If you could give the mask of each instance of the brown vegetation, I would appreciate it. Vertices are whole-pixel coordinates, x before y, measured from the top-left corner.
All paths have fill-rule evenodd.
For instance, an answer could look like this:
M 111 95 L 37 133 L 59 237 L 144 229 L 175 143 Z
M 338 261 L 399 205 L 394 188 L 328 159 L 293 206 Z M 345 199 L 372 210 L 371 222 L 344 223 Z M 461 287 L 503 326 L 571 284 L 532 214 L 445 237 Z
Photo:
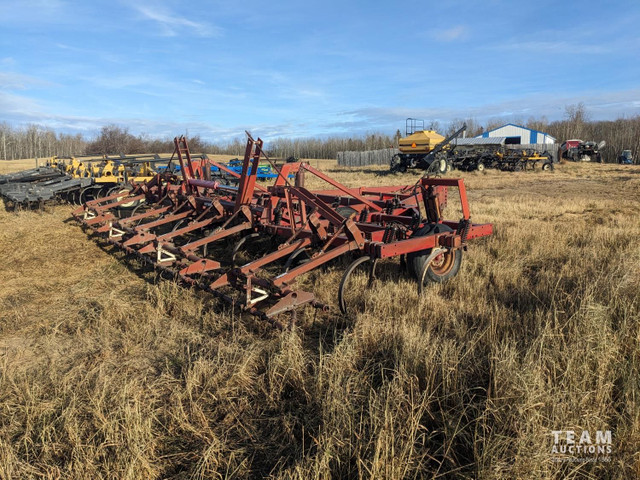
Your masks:
M 495 235 L 470 245 L 459 276 L 449 283 L 429 288 L 428 294 L 419 299 L 415 282 L 386 267 L 387 278 L 361 294 L 367 310 L 352 316 L 305 310 L 295 331 L 278 332 L 219 303 L 208 296 L 155 278 L 154 273 L 89 239 L 69 219 L 68 205 L 45 212 L 0 213 L 0 279 L 0 478 L 336 478 L 632 478 L 640 474 L 640 242 L 640 171 L 634 166 L 560 164 L 556 172 L 510 173 L 497 171 L 465 173 L 474 221 L 495 223 Z M 552 463 L 552 430 L 612 430 L 613 450 L 610 463 Z M 382 169 L 350 170 L 322 160 L 319 166 L 347 185 L 410 183 L 418 179 L 418 172 L 390 177 Z M 342 268 L 339 264 L 300 279 L 333 305 Z

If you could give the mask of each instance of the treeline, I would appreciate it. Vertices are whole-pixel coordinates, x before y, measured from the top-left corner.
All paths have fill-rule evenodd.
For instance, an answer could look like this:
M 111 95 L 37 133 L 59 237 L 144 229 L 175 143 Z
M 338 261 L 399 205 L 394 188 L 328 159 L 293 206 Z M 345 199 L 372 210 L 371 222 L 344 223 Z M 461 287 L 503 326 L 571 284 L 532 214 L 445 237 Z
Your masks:
M 70 156 L 85 152 L 87 142 L 81 134 L 69 135 L 71 134 L 57 133 L 51 129 L 33 125 L 20 129 L 13 128 L 6 123 L 0 123 L 0 158 L 7 160 L 26 158 L 61 156 Z
M 0 158 L 7 160 L 25 158 L 90 154 L 95 155 L 112 154 L 168 153 L 173 151 L 173 140 L 153 138 L 144 134 L 135 136 L 126 127 L 111 125 L 104 126 L 94 139 L 88 140 L 80 134 L 73 135 L 56 132 L 52 129 L 34 125 L 23 128 L 15 128 L 5 123 L 0 123 Z M 640 155 L 640 116 L 609 121 L 590 121 L 583 104 L 566 106 L 564 120 L 550 122 L 544 117 L 525 120 L 496 118 L 482 124 L 472 118 L 455 120 L 442 126 L 437 122 L 431 122 L 427 127 L 445 135 L 453 132 L 466 122 L 468 138 L 509 123 L 514 123 L 548 133 L 556 138 L 559 144 L 567 139 L 578 138 L 583 140 L 606 141 L 606 147 L 601 151 L 606 162 L 615 162 L 621 150 L 631 149 L 636 164 Z M 397 130 L 394 136 L 377 133 L 373 133 L 358 137 L 335 136 L 322 138 L 306 138 L 298 139 L 278 138 L 267 142 L 266 147 L 270 156 L 280 158 L 296 157 L 301 158 L 336 158 L 339 151 L 355 151 L 376 150 L 397 146 L 398 139 L 405 133 Z M 245 141 L 239 138 L 223 143 L 208 142 L 197 135 L 188 137 L 191 151 L 199 153 L 226 154 L 239 156 L 244 153 Z
M 287 158 L 292 156 L 300 158 L 336 158 L 338 151 L 355 150 L 361 151 L 392 147 L 398 141 L 392 137 L 380 134 L 370 134 L 360 138 L 333 137 L 321 139 L 314 138 L 300 139 L 292 139 L 278 138 L 265 144 L 268 155 L 277 158 Z M 129 133 L 128 129 L 114 125 L 110 125 L 102 128 L 99 136 L 93 141 L 88 143 L 85 149 L 85 153 L 94 154 L 113 154 L 123 152 L 128 154 L 168 152 L 174 151 L 173 139 L 153 139 L 144 135 L 136 136 Z M 204 141 L 197 135 L 188 137 L 189 148 L 193 152 L 204 152 L 214 154 L 243 155 L 247 141 L 236 138 L 228 143 L 213 143 Z
M 398 144 L 395 138 L 382 134 L 369 134 L 362 138 L 331 137 L 323 139 L 288 139 L 280 138 L 269 142 L 268 147 L 268 151 L 272 156 L 282 158 L 287 158 L 291 156 L 301 158 L 329 158 L 333 159 L 337 158 L 337 153 L 343 151 L 358 151 L 375 150 L 393 147 Z
M 0 126 L 0 158 L 7 160 L 25 158 L 80 155 L 108 155 L 154 153 L 166 153 L 174 151 L 173 138 L 157 139 L 144 134 L 136 136 L 130 133 L 127 127 L 112 125 L 103 126 L 94 140 L 86 140 L 81 134 L 71 135 L 55 132 L 54 130 L 37 125 L 30 125 L 25 128 L 14 128 L 3 122 Z M 360 138 L 335 137 L 323 138 L 291 139 L 279 138 L 269 142 L 265 146 L 270 156 L 281 158 L 293 156 L 300 158 L 336 158 L 338 151 L 355 150 L 360 151 L 393 147 L 398 141 L 392 137 L 381 134 L 370 134 Z M 207 142 L 197 135 L 188 135 L 190 151 L 201 153 L 240 155 L 244 154 L 246 141 L 238 138 L 224 143 Z
M 15 128 L 5 123 L 0 123 L 0 158 L 6 160 L 12 160 L 24 158 L 44 158 L 54 156 L 105 155 L 156 153 L 172 152 L 174 148 L 173 139 L 162 139 L 152 138 L 146 135 L 135 136 L 129 132 L 128 128 L 115 125 L 109 125 L 102 128 L 99 135 L 93 140 L 88 140 L 81 134 L 73 134 L 57 133 L 53 129 L 36 125 L 30 125 L 24 128 Z M 192 151 L 213 153 L 221 149 L 217 146 L 201 140 L 199 136 L 189 137 L 189 144 Z
M 127 127 L 123 127 L 111 124 L 103 127 L 96 139 L 87 143 L 83 152 L 84 154 L 93 155 L 115 155 L 123 153 L 131 155 L 135 154 L 152 153 L 166 153 L 174 151 L 174 144 L 172 139 L 162 139 L 152 138 L 145 134 L 136 136 L 130 133 Z M 211 152 L 212 144 L 204 141 L 197 135 L 188 137 L 189 148 L 193 152 Z

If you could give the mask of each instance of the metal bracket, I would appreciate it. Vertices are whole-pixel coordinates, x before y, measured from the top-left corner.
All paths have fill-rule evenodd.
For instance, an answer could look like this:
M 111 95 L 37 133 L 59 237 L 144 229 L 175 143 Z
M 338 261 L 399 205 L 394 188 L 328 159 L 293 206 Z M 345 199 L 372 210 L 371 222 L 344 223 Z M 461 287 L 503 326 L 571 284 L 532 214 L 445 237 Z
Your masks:
M 169 262 L 175 262 L 176 260 L 176 256 L 170 252 L 167 251 L 162 248 L 162 243 L 158 242 L 157 251 L 157 261 L 160 265 L 160 263 Z
M 251 307 L 260 302 L 268 298 L 269 297 L 269 293 L 268 292 L 264 290 L 259 288 L 254 287 L 249 291 L 257 294 L 258 292 L 259 296 L 254 298 L 251 298 L 251 294 L 250 292 L 247 296 L 247 303 L 246 307 Z
M 121 238 L 126 232 L 120 229 L 114 227 L 112 222 L 110 222 L 109 227 L 110 225 L 108 236 L 108 238 Z

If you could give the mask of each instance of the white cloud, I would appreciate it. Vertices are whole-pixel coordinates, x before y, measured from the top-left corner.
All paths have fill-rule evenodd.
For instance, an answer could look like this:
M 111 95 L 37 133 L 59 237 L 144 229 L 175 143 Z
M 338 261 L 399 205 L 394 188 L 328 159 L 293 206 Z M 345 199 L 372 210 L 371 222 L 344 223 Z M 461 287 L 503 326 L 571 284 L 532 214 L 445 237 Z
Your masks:
M 52 85 L 51 82 L 26 75 L 10 72 L 0 72 L 0 89 L 9 90 L 24 90 L 31 86 L 48 86 Z
M 197 22 L 178 15 L 163 7 L 143 5 L 135 5 L 133 8 L 139 12 L 144 18 L 156 22 L 161 28 L 163 36 L 177 36 L 178 34 L 191 31 L 194 35 L 202 37 L 218 37 L 222 35 L 222 28 L 202 22 Z
M 442 42 L 451 42 L 463 39 L 467 37 L 468 33 L 468 28 L 463 25 L 459 25 L 446 29 L 436 30 L 431 33 L 431 36 L 435 39 Z
M 56 30 L 73 24 L 76 20 L 75 14 L 77 10 L 68 5 L 66 0 L 20 0 L 18 1 L 0 1 L 0 24 L 7 25 L 14 27 L 18 25 L 32 28 L 36 26 L 41 27 L 45 25 L 55 25 Z
M 402 125 L 406 117 L 422 118 L 446 123 L 461 118 L 473 118 L 482 123 L 490 119 L 499 118 L 506 120 L 546 116 L 550 121 L 563 119 L 566 106 L 583 102 L 588 112 L 591 112 L 593 120 L 611 120 L 624 116 L 640 115 L 640 89 L 609 92 L 583 92 L 579 95 L 563 94 L 542 94 L 513 98 L 507 101 L 454 108 L 364 108 L 343 112 L 340 116 L 341 120 L 324 126 L 336 130 L 341 128 L 345 131 L 360 132 L 375 129 L 389 131 Z
M 610 53 L 613 49 L 600 45 L 574 43 L 566 41 L 530 41 L 526 42 L 506 42 L 496 47 L 497 49 L 504 50 L 529 51 L 559 54 L 573 54 L 577 55 L 586 54 L 603 54 Z
M 22 118 L 26 117 L 30 117 L 32 113 L 37 113 L 43 108 L 34 100 L 28 97 L 18 95 L 0 90 L 0 109 L 3 113 L 3 120 L 11 121 L 13 116 L 13 118 L 18 117 Z

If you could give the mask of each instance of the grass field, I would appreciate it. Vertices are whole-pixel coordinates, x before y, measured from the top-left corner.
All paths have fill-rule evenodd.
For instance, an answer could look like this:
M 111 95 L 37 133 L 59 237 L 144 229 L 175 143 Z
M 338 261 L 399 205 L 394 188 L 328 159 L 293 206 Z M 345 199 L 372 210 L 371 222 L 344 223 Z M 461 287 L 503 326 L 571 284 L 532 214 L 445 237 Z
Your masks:
M 474 222 L 493 222 L 495 235 L 471 243 L 459 275 L 447 284 L 434 286 L 420 299 L 414 279 L 403 276 L 386 279 L 361 294 L 367 310 L 350 316 L 304 310 L 294 331 L 279 332 L 253 318 L 240 315 L 205 294 L 165 281 L 88 238 L 70 219 L 70 206 L 60 206 L 40 212 L 0 213 L 0 478 L 93 479 L 204 478 L 497 478 L 638 478 L 640 467 L 640 168 L 614 165 L 566 164 L 551 172 L 464 172 Z M 553 461 L 553 431 L 612 430 L 610 462 Z M 419 173 L 390 176 L 381 168 L 345 169 L 326 159 L 311 163 L 349 186 L 414 183 Z M 300 279 L 333 306 L 343 266 L 339 264 Z M 0 172 L 33 167 L 33 161 L 0 162 Z

